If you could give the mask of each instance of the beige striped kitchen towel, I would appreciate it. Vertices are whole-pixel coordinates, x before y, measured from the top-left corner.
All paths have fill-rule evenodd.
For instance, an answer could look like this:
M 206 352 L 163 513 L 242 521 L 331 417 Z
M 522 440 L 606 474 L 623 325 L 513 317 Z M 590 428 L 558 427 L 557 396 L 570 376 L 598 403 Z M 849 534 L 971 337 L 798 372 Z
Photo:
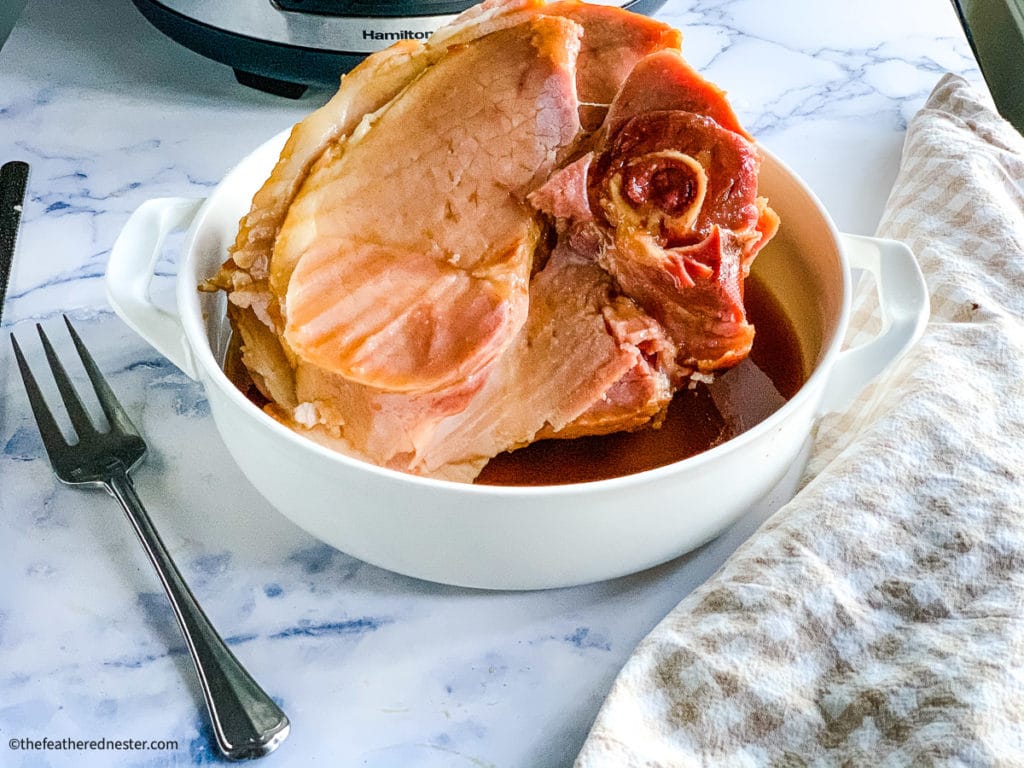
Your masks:
M 878 235 L 905 240 L 918 257 L 930 288 L 933 316 L 922 339 L 901 362 L 845 413 L 828 417 L 819 427 L 806 486 L 741 547 L 709 581 L 685 598 L 641 643 L 616 680 L 576 761 L 576 768 L 720 766 L 811 766 L 1024 765 L 1024 139 L 997 114 L 989 98 L 960 78 L 947 74 L 909 125 L 900 169 Z

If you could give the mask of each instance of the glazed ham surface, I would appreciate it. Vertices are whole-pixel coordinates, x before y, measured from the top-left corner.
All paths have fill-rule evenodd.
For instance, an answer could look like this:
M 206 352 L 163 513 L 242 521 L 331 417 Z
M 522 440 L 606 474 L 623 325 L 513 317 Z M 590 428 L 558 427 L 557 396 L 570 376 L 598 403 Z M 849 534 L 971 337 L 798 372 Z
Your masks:
M 743 283 L 755 256 L 777 229 L 778 219 L 756 190 L 760 155 L 720 91 L 685 64 L 677 31 L 650 19 L 607 6 L 535 0 L 490 0 L 467 11 L 424 43 L 403 42 L 371 57 L 346 76 L 336 96 L 294 128 L 275 168 L 242 221 L 230 257 L 206 287 L 227 290 L 231 322 L 241 341 L 242 361 L 275 419 L 323 444 L 382 466 L 431 477 L 471 482 L 491 457 L 541 439 L 576 437 L 659 426 L 675 390 L 744 360 L 755 335 L 743 309 Z

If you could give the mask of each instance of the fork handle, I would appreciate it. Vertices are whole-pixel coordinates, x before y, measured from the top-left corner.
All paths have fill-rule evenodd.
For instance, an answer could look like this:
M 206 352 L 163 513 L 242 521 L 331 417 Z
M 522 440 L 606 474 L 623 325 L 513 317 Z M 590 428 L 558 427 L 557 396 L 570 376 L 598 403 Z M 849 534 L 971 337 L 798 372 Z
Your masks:
M 107 482 L 108 491 L 120 502 L 157 572 L 169 599 L 196 668 L 219 748 L 230 760 L 258 757 L 273 751 L 288 734 L 290 724 L 286 715 L 260 687 L 232 653 L 212 625 L 179 572 L 150 519 L 126 471 L 117 471 Z

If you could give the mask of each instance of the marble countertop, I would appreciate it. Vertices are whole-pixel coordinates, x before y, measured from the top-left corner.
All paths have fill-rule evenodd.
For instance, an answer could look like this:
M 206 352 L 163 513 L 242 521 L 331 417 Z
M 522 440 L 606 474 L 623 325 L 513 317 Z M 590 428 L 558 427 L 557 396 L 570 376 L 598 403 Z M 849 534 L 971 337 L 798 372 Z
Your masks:
M 293 734 L 265 765 L 454 766 L 545 768 L 571 765 L 610 684 L 635 645 L 685 594 L 706 578 L 793 491 L 796 473 L 719 538 L 690 555 L 641 574 L 594 585 L 542 592 L 496 593 L 441 586 L 391 574 L 322 545 L 277 514 L 246 482 L 218 438 L 201 389 L 138 338 L 113 314 L 104 297 L 103 274 L 112 243 L 131 211 L 150 197 L 205 195 L 240 157 L 323 102 L 330 93 L 315 89 L 293 102 L 237 86 L 230 70 L 180 47 L 153 29 L 127 0 L 28 4 L 0 52 L 0 161 L 23 159 L 33 166 L 3 324 L 33 347 L 31 323 L 40 322 L 60 337 L 59 313 L 70 315 L 149 441 L 151 453 L 134 478 L 159 530 L 204 607 L 238 656 L 290 714 Z M 219 762 L 186 651 L 158 583 L 121 512 L 106 495 L 68 489 L 54 480 L 4 340 L 0 345 L 0 729 L 0 766 L 176 766 Z M 897 168 L 905 124 L 945 71 L 984 84 L 948 0 L 840 2 L 836 0 L 670 0 L 657 15 L 683 29 L 687 59 L 727 91 L 748 129 L 808 181 L 844 231 L 873 233 Z M 15 750 L 18 739 L 170 740 L 177 747 L 136 751 Z M 168 293 L 175 268 L 173 252 L 160 264 L 156 295 Z

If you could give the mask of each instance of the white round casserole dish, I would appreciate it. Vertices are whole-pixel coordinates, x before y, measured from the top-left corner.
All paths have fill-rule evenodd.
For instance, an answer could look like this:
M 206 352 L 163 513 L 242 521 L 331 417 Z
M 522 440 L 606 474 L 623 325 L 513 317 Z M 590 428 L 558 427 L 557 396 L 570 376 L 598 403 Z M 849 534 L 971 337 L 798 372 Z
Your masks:
M 447 584 L 496 589 L 532 589 L 575 585 L 628 574 L 665 562 L 713 538 L 773 487 L 797 459 L 818 415 L 843 405 L 908 348 L 922 331 L 930 309 L 925 284 L 911 252 L 901 243 L 839 234 L 815 195 L 780 161 L 767 153 L 759 187 L 783 220 L 779 235 L 756 259 L 754 269 L 793 321 L 810 375 L 805 384 L 785 406 L 751 430 L 700 455 L 646 472 L 588 483 L 538 487 L 477 486 L 415 477 L 367 464 L 331 451 L 295 433 L 263 413 L 233 385 L 221 368 L 231 330 L 225 316 L 224 295 L 197 292 L 197 284 L 217 271 L 255 192 L 269 174 L 287 134 L 280 134 L 241 161 L 205 200 L 166 198 L 145 202 L 131 217 L 113 247 L 107 273 L 108 298 L 118 314 L 146 340 L 204 387 L 220 435 L 246 477 L 278 510 L 315 537 L 358 558 L 400 573 Z M 884 324 L 878 337 L 850 351 L 840 349 L 850 316 L 852 267 L 871 271 L 879 288 Z M 187 227 L 178 273 L 174 314 L 160 309 L 149 298 L 149 284 L 167 234 Z

